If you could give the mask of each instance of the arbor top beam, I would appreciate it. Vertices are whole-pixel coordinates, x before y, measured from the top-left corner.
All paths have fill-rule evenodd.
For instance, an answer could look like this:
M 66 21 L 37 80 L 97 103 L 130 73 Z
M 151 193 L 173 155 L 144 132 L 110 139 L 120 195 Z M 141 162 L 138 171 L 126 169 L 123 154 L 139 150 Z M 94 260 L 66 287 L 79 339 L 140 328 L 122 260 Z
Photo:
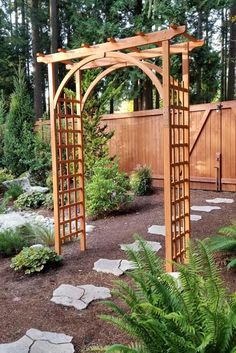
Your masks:
M 193 42 L 196 42 L 197 47 L 197 40 L 193 37 L 186 33 L 186 26 L 175 26 L 171 25 L 170 28 L 160 31 L 146 34 L 139 32 L 135 36 L 122 39 L 108 38 L 108 41 L 106 43 L 91 45 L 91 46 L 87 44 L 78 49 L 68 50 L 60 50 L 60 52 L 46 55 L 42 54 L 38 54 L 37 61 L 46 64 L 59 62 L 66 63 L 71 60 L 81 59 L 91 55 L 104 54 L 107 52 L 125 50 L 130 50 L 130 55 L 135 54 L 137 57 L 143 53 L 147 52 L 147 50 L 141 50 L 137 47 L 144 47 L 153 44 L 158 45 L 161 47 L 149 50 L 149 56 L 152 55 L 151 57 L 159 56 L 162 54 L 162 50 L 161 46 L 163 41 L 168 41 L 172 39 L 177 36 L 182 35 Z
M 200 47 L 204 45 L 204 41 L 202 40 L 196 40 L 198 41 L 190 42 L 184 42 L 175 44 L 170 46 L 170 55 L 179 54 L 183 53 L 186 49 L 186 45 L 188 45 L 188 51 L 190 52 L 194 49 L 198 47 Z M 164 54 L 163 53 L 162 47 L 158 47 L 156 48 L 148 49 L 137 52 L 132 52 L 128 53 L 130 57 L 134 57 L 140 60 L 150 59 L 153 58 L 160 57 Z M 104 67 L 120 63 L 125 61 L 109 58 L 104 57 L 103 59 L 99 59 L 91 62 L 82 67 L 81 70 L 84 70 L 93 68 Z M 68 61 L 63 63 L 67 64 L 66 65 L 66 69 L 71 69 L 76 62 Z

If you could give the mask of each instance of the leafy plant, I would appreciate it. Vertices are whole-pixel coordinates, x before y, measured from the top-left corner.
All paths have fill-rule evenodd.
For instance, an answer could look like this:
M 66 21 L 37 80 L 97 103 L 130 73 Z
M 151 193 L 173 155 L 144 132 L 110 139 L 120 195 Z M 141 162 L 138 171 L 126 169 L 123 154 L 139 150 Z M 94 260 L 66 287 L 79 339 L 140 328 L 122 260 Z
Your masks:
M 28 236 L 34 240 L 34 243 L 38 244 L 42 244 L 46 246 L 53 246 L 55 242 L 54 235 L 54 229 L 53 227 L 49 227 L 43 224 L 39 223 L 35 224 L 37 223 L 31 224 L 33 223 L 28 223 L 23 226 L 24 227 L 24 231 Z
M 15 179 L 14 178 L 14 177 L 11 173 L 6 170 L 8 169 L 0 169 L 0 187 L 1 185 L 4 181 Z
M 45 194 L 37 192 L 30 193 L 26 192 L 22 194 L 18 197 L 18 198 L 14 203 L 14 207 L 20 209 L 26 209 L 30 208 L 35 209 L 40 207 L 44 204 L 45 200 Z
M 34 140 L 34 144 L 33 155 L 32 159 L 28 162 L 30 170 L 30 181 L 32 185 L 36 185 L 45 186 L 47 182 L 47 179 L 50 173 L 52 168 L 51 163 L 51 148 L 50 144 L 43 140 L 42 136 L 38 133 L 35 136 Z
M 119 209 L 123 206 L 130 202 L 132 198 L 128 194 L 129 186 L 129 182 L 126 177 L 124 173 L 119 172 L 118 165 L 118 161 L 112 161 L 107 158 L 96 161 L 93 170 L 93 174 L 90 180 L 87 184 L 86 191 L 86 210 L 89 216 L 95 217 L 107 214 Z
M 49 190 L 52 194 L 53 190 L 53 183 L 52 172 L 50 171 L 47 177 L 46 181 L 46 185 L 49 189 Z
M 20 228 L 18 228 L 14 230 L 12 229 L 8 229 L 1 232 L 0 233 L 0 253 L 2 256 L 6 256 L 6 257 L 14 255 L 20 252 L 23 248 L 24 247 L 29 245 L 29 240 L 28 238 L 23 236 L 21 231 Z
M 141 196 L 150 193 L 152 186 L 152 181 L 150 168 L 146 166 L 138 166 L 135 171 L 133 171 L 130 177 L 130 185 L 133 192 L 137 195 Z
M 42 247 L 37 246 L 35 247 L 25 248 L 17 255 L 11 260 L 11 267 L 16 271 L 23 270 L 25 274 L 30 274 L 40 272 L 48 267 L 57 265 L 61 262 L 62 258 L 55 253 L 55 251 L 47 247 L 42 246 Z
M 24 191 L 21 185 L 17 184 L 18 183 L 15 183 L 11 184 L 6 192 L 5 191 L 4 198 L 7 198 L 9 200 L 16 200 L 20 195 L 24 193 Z
M 232 221 L 231 225 L 224 227 L 220 228 L 219 231 L 219 235 L 217 236 L 212 237 L 207 239 L 210 249 L 213 251 L 218 251 L 229 252 L 233 254 L 236 254 L 236 221 Z M 231 268 L 236 266 L 236 257 L 232 259 L 231 259 L 226 267 Z
M 54 204 L 53 193 L 49 193 L 45 195 L 45 198 L 44 205 L 47 209 L 52 210 L 54 209 Z
M 222 281 L 218 270 L 214 262 L 213 257 L 208 247 L 204 243 L 199 241 L 193 249 L 191 246 L 188 265 L 175 264 L 180 273 L 178 281 L 165 272 L 163 261 L 159 259 L 143 240 L 139 239 L 140 252 L 128 251 L 129 260 L 133 261 L 135 269 L 128 274 L 132 282 L 117 281 L 117 289 L 112 292 L 119 299 L 120 305 L 110 301 L 106 303 L 113 310 L 113 315 L 102 315 L 103 319 L 116 326 L 131 337 L 132 343 L 128 346 L 121 344 L 115 344 L 109 348 L 99 349 L 99 351 L 123 353 L 173 353 L 177 352 L 186 353 L 232 353 L 236 351 L 236 296 L 228 294 Z

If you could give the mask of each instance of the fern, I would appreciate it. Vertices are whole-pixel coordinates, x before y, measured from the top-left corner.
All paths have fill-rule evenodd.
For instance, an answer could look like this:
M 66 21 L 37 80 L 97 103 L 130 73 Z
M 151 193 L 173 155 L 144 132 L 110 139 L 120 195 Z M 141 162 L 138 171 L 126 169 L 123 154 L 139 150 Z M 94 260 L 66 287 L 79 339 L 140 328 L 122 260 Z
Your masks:
M 103 319 L 116 326 L 128 335 L 134 343 L 129 346 L 115 344 L 110 347 L 105 347 L 102 351 L 108 353 L 112 352 L 123 353 L 228 353 L 236 353 L 236 296 L 231 296 L 227 294 L 209 248 L 204 242 L 198 242 L 194 248 L 190 246 L 189 259 L 189 264 L 185 266 L 180 264 L 176 264 L 180 275 L 178 283 L 164 271 L 163 263 L 148 246 L 143 240 L 139 238 L 139 244 L 140 252 L 135 252 L 131 250 L 127 250 L 129 260 L 134 261 L 135 269 L 128 274 L 132 283 L 131 285 L 123 281 L 117 281 L 113 295 L 118 298 L 119 304 L 106 302 L 114 314 L 110 315 L 102 315 Z
M 224 227 L 223 227 L 219 229 L 219 236 L 215 236 L 210 238 L 207 240 L 210 248 L 213 251 L 217 251 L 230 252 L 235 255 L 236 249 L 236 221 L 232 221 L 230 226 Z M 229 268 L 231 268 L 236 266 L 236 259 L 234 259 L 229 262 L 228 267 Z

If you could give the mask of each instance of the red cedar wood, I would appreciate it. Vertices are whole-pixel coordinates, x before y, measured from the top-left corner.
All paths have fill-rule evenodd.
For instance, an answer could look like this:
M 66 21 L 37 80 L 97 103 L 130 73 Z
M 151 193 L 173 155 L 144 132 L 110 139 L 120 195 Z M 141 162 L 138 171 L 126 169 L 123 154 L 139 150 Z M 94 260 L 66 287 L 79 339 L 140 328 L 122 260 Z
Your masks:
M 164 127 L 163 131 L 164 139 L 165 218 L 166 236 L 166 248 L 167 270 L 173 271 L 172 259 L 183 263 L 185 251 L 185 237 L 190 235 L 189 224 L 190 215 L 188 210 L 189 194 L 189 123 L 188 116 L 189 112 L 188 97 L 188 59 L 190 44 L 184 43 L 170 47 L 170 40 L 181 34 L 192 41 L 191 48 L 203 45 L 185 32 L 187 27 L 171 25 L 169 29 L 149 34 L 140 33 L 134 37 L 123 39 L 116 39 L 110 38 L 109 42 L 96 45 L 85 44 L 82 48 L 69 51 L 62 50 L 58 53 L 38 56 L 37 61 L 49 64 L 50 102 L 52 133 L 53 175 L 56 236 L 56 249 L 59 254 L 61 250 L 61 243 L 67 238 L 72 239 L 72 222 L 80 219 L 81 245 L 81 250 L 85 250 L 86 246 L 84 196 L 83 144 L 83 139 L 81 74 L 81 70 L 95 62 L 101 65 L 103 60 L 108 60 L 111 64 L 124 62 L 138 67 L 149 77 L 163 99 L 164 105 L 163 113 L 164 117 Z M 174 53 L 183 53 L 183 73 L 184 90 L 179 83 L 173 81 L 170 87 L 170 55 Z M 53 72 L 53 63 L 60 62 L 66 63 L 73 59 L 83 59 L 79 62 L 74 64 L 69 73 L 64 77 L 56 93 Z M 147 63 L 143 63 L 140 59 L 153 57 L 162 55 L 163 67 L 163 86 Z M 76 114 L 74 110 L 74 101 L 65 97 L 63 102 L 61 95 L 66 84 L 75 74 L 76 80 Z M 70 163 L 76 163 L 75 148 L 80 155 L 79 170 L 79 189 L 77 187 L 75 172 L 71 174 Z M 154 48 L 147 51 L 140 51 L 139 47 L 152 44 L 161 46 L 160 50 Z M 70 161 L 70 137 L 72 135 L 73 161 Z M 139 126 L 134 135 L 135 139 L 139 138 L 143 130 Z M 171 95 L 177 94 L 178 98 L 177 104 L 172 97 L 172 104 L 170 103 Z M 62 134 L 64 134 L 66 156 L 63 156 L 63 141 Z M 80 204 L 80 216 L 77 215 L 77 207 L 73 203 Z M 73 191 L 75 199 L 72 204 L 70 196 Z M 74 184 L 72 188 L 68 176 L 72 177 Z M 131 53 L 123 53 L 119 51 L 131 49 Z M 98 83 L 101 77 L 94 80 L 94 86 Z M 71 207 L 75 210 L 75 214 L 72 218 Z M 78 143 L 73 142 L 78 133 Z M 178 138 L 172 140 L 178 130 Z M 114 71 L 112 66 L 106 73 Z M 64 191 L 64 181 L 68 185 Z M 76 234 L 78 234 L 78 226 L 76 222 Z M 177 113 L 177 122 L 175 117 L 174 109 Z M 79 202 L 76 195 L 79 190 Z M 70 134 L 70 125 L 72 121 L 72 129 Z M 61 112 L 61 105 L 65 107 Z M 69 233 L 65 226 L 69 226 Z M 75 118 L 77 126 L 74 125 Z M 171 230 L 174 225 L 174 232 Z M 183 233 L 181 227 L 183 223 Z M 183 190 L 180 195 L 181 187 Z

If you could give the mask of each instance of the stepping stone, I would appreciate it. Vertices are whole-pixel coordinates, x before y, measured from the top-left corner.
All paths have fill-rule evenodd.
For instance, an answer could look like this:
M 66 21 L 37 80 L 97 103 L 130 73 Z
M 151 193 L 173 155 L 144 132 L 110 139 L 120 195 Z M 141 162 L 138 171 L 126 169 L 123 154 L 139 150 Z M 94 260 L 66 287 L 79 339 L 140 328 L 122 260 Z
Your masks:
M 234 202 L 234 200 L 233 199 L 223 198 L 213 198 L 215 199 L 210 199 L 206 200 L 206 202 L 211 203 L 216 203 L 214 204 L 223 203 L 230 204 Z
M 134 265 L 131 261 L 125 260 L 114 260 L 104 259 L 100 259 L 94 263 L 93 271 L 94 270 L 98 272 L 109 273 L 110 273 L 116 276 L 118 276 L 122 275 L 126 271 L 134 269 Z
M 193 211 L 206 212 L 210 212 L 214 210 L 219 210 L 222 208 L 218 206 L 192 206 L 191 209 Z
M 87 285 L 75 286 L 66 284 L 62 284 L 53 292 L 53 296 L 51 299 L 52 302 L 66 306 L 73 307 L 78 310 L 82 310 L 86 308 L 90 302 L 100 299 L 106 299 L 111 297 L 110 290 L 104 287 L 97 287 L 93 285 Z
M 0 353 L 49 353 L 47 352 L 54 353 L 73 353 L 75 352 L 73 344 L 71 342 L 73 337 L 65 335 L 65 334 L 49 332 L 45 332 L 34 329 L 29 329 L 26 333 L 22 338 L 17 341 L 10 343 L 0 344 Z
M 173 276 L 173 278 L 176 282 L 178 287 L 180 288 L 181 287 L 181 283 L 179 278 L 180 272 L 168 272 L 168 273 L 172 278 Z
M 137 241 L 133 242 L 135 243 L 127 244 L 121 244 L 120 246 L 121 250 L 127 251 L 126 250 L 140 251 L 139 242 Z M 149 241 L 144 242 L 154 251 L 158 252 L 162 247 L 160 243 L 159 242 Z
M 198 215 L 191 214 L 190 216 L 190 220 L 193 221 L 198 221 L 202 219 L 202 216 Z
M 95 226 L 94 225 L 90 225 L 86 224 L 86 233 L 91 233 L 95 228 Z
M 148 228 L 148 233 L 151 234 L 156 235 L 160 235 L 165 236 L 165 226 L 153 225 L 152 226 Z M 178 231 L 178 225 L 176 228 L 176 231 Z M 182 226 L 181 231 L 183 231 L 183 227 Z
M 180 279 L 179 278 L 180 273 L 178 272 L 168 272 L 168 274 L 174 278 L 176 280 Z
M 148 228 L 148 233 L 151 234 L 157 235 L 161 235 L 165 236 L 165 226 L 156 225 L 152 225 L 152 226 Z

